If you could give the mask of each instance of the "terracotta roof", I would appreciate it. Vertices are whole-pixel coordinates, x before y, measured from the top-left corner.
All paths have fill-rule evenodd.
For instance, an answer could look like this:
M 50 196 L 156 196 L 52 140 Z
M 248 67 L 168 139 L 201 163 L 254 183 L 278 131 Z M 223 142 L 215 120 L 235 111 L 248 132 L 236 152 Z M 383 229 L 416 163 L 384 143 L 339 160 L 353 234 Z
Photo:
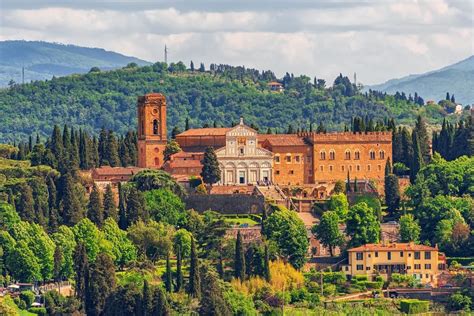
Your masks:
M 114 167 L 104 166 L 102 167 L 93 169 L 93 173 L 95 173 L 100 176 L 111 175 L 131 175 L 135 174 L 144 169 L 145 168 L 133 167 Z
M 278 82 L 274 81 L 270 82 L 266 85 L 277 85 L 282 86 L 282 84 Z
M 357 252 L 366 251 L 435 251 L 439 249 L 430 246 L 414 244 L 415 243 L 390 243 L 388 244 L 367 244 L 354 248 L 348 249 L 349 252 L 359 251 Z
M 177 137 L 186 136 L 225 136 L 226 132 L 227 132 L 232 129 L 230 128 L 200 128 L 196 129 L 190 129 L 181 133 L 177 135 Z
M 258 141 L 263 143 L 266 139 L 267 140 L 271 146 L 302 146 L 306 145 L 303 138 L 295 134 L 259 134 L 258 137 Z
M 171 156 L 172 159 L 179 159 L 188 158 L 201 157 L 205 154 L 202 152 L 193 152 L 181 151 L 177 153 L 176 153 Z

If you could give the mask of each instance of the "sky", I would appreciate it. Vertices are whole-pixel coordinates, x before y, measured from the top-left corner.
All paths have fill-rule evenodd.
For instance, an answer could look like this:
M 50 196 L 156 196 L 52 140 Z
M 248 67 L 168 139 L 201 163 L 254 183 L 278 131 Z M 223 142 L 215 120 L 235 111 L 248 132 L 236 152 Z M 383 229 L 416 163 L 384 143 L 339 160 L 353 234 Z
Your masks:
M 474 0 L 286 0 L 233 0 L 203 1 L 117 0 L 106 1 L 76 0 L 61 1 L 49 0 L 0 0 L 0 40 L 24 39 L 29 40 L 39 40 L 91 47 L 98 47 L 154 62 L 163 60 L 164 44 L 169 48 L 168 60 L 199 63 L 221 63 L 273 71 L 280 77 L 286 72 L 325 79 L 331 83 L 340 72 L 351 77 L 357 72 L 357 81 L 366 85 L 380 83 L 390 79 L 437 69 L 464 59 L 474 54 Z

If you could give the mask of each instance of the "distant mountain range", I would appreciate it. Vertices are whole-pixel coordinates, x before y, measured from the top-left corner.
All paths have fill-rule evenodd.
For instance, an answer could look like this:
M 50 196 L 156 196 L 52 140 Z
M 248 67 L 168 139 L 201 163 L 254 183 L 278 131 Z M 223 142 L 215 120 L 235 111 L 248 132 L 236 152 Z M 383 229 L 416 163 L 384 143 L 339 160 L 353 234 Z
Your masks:
M 411 75 L 398 79 L 392 79 L 382 84 L 365 87 L 368 89 L 383 91 L 392 94 L 397 91 L 412 95 L 416 92 L 423 97 L 425 101 L 432 100 L 436 102 L 445 98 L 447 92 L 455 95 L 456 102 L 466 105 L 469 104 L 474 104 L 474 55 L 466 59 L 459 62 L 434 71 L 428 72 L 423 74 Z
M 103 70 L 119 68 L 133 62 L 139 65 L 148 65 L 150 62 L 98 48 L 92 48 L 37 41 L 30 41 L 16 40 L 14 41 L 0 41 L 0 86 L 6 86 L 10 80 L 20 83 L 22 82 L 22 67 L 25 67 L 25 81 L 50 79 L 54 76 L 62 76 L 77 73 L 86 73 L 93 67 L 98 67 Z

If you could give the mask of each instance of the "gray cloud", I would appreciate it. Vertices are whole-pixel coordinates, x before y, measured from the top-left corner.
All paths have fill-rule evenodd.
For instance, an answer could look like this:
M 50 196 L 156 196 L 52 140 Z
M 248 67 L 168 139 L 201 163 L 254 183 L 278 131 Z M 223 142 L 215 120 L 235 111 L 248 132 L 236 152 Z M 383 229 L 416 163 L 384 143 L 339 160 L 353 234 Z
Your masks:
M 170 59 L 175 60 L 226 63 L 276 71 L 279 76 L 288 71 L 332 80 L 339 72 L 349 74 L 356 72 L 362 82 L 370 84 L 412 73 L 423 72 L 444 66 L 473 54 L 473 4 L 472 0 L 460 1 L 437 0 L 363 1 L 249 1 L 98 1 L 45 1 L 3 0 L 0 39 L 21 39 L 53 41 L 88 46 L 96 46 L 153 61 L 161 59 L 163 47 L 166 43 L 170 48 Z

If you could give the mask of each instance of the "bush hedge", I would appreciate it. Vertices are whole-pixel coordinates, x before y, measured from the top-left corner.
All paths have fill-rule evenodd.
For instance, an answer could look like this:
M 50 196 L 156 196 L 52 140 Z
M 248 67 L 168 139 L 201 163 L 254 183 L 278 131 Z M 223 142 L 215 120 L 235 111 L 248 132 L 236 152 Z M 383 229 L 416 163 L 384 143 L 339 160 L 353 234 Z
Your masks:
M 40 316 L 47 316 L 47 312 L 45 308 L 43 307 L 33 307 L 28 309 L 29 312 Z
M 414 314 L 425 313 L 429 311 L 429 301 L 425 301 L 416 299 L 406 299 L 400 301 L 400 309 L 403 313 L 410 314 Z

